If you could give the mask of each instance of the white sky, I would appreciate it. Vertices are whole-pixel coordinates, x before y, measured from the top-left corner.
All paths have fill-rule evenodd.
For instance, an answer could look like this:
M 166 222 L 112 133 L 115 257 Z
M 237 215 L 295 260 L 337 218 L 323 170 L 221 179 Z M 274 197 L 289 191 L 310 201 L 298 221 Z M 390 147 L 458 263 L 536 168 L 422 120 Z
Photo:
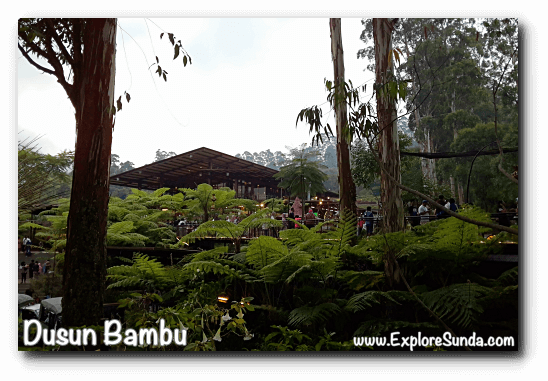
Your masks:
M 130 104 L 123 102 L 123 110 L 117 115 L 113 137 L 112 153 L 118 154 L 122 161 L 131 160 L 137 167 L 152 162 L 158 149 L 179 154 L 203 146 L 232 155 L 246 151 L 255 152 L 266 150 L 287 152 L 286 147 L 312 142 L 308 127 L 302 122 L 295 128 L 296 115 L 303 108 L 326 102 L 323 78 L 334 79 L 330 48 L 329 18 L 152 18 L 153 23 L 141 18 L 119 18 L 118 23 L 128 34 L 117 28 L 116 98 L 127 90 L 131 96 Z M 42 152 L 54 154 L 66 149 L 73 150 L 75 143 L 74 110 L 63 89 L 51 75 L 41 73 L 22 57 L 17 60 L 18 102 L 18 130 L 23 132 L 19 135 L 44 135 L 41 139 Z M 363 28 L 360 18 L 342 18 L 342 32 L 346 77 L 356 86 L 368 81 L 371 86 L 373 74 L 364 70 L 368 60 L 357 59 L 357 51 L 365 46 L 359 37 Z M 180 40 L 192 59 L 192 65 L 183 66 L 182 56 L 173 61 L 173 49 L 166 35 L 160 41 L 159 36 L 162 31 L 154 23 Z M 169 73 L 167 82 L 155 75 L 156 66 L 147 71 L 157 55 L 163 69 Z M 326 113 L 329 109 L 326 103 L 323 108 Z M 332 112 L 330 124 L 334 125 Z

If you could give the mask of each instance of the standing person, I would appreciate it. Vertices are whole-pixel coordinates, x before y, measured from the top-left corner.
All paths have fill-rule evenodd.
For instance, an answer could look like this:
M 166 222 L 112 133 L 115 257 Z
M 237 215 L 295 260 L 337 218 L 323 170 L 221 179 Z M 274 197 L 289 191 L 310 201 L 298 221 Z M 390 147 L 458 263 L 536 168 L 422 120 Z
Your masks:
M 361 216 L 358 216 L 358 220 L 357 225 L 358 225 L 357 230 L 357 235 L 360 236 L 361 236 L 361 232 L 362 233 L 365 220 L 364 220 L 366 213 L 365 211 Z
M 448 210 L 449 209 L 454 212 L 457 213 L 458 209 L 458 207 L 455 202 L 455 199 L 451 197 L 445 206 Z
M 371 236 L 373 233 L 374 216 L 373 214 L 370 206 L 368 206 L 366 211 L 365 214 L 365 219 L 366 233 L 367 237 Z
M 29 282 L 32 278 L 33 280 L 34 266 L 34 260 L 31 260 L 31 262 L 28 266 L 29 272 Z
M 26 256 L 31 257 L 32 253 L 31 252 L 31 248 L 32 242 L 29 237 L 28 239 L 27 237 L 26 246 Z
M 427 206 L 428 202 L 427 200 L 423 200 L 421 205 L 418 210 L 418 215 L 422 216 L 421 217 L 420 224 L 422 225 L 429 222 L 428 213 L 429 215 L 429 209 Z
M 22 252 L 22 241 L 20 237 L 18 237 L 18 253 Z
M 48 269 L 49 271 L 50 264 L 49 260 L 46 260 L 46 261 L 43 266 L 43 273 L 46 274 L 47 274 Z
M 304 216 L 304 218 L 305 226 L 310 229 L 314 227 L 315 217 L 315 216 L 312 209 L 309 209 L 308 213 Z
M 518 213 L 518 206 L 519 206 L 518 202 L 518 198 L 517 196 L 515 200 L 516 204 L 516 208 L 515 209 L 516 215 L 517 216 L 513 217 L 517 219 Z
M 435 215 L 439 218 L 444 218 L 448 217 L 448 214 L 443 210 L 439 208 L 436 208 L 436 212 Z M 439 197 L 437 201 L 438 204 L 443 205 L 445 206 L 446 202 L 447 202 L 444 197 L 443 195 L 439 195 Z
M 419 218 L 414 218 L 418 216 L 418 212 L 415 201 L 410 201 L 408 204 L 408 213 L 410 217 L 414 217 L 409 219 L 411 226 L 417 226 L 419 223 Z
M 272 237 L 276 237 L 277 235 L 276 229 L 274 225 L 272 225 L 270 229 L 270 234 Z M 275 212 L 272 212 L 271 217 L 272 220 L 276 220 L 277 218 L 277 216 Z
M 20 263 L 19 269 L 21 276 L 21 284 L 22 284 L 26 283 L 27 267 L 25 262 L 24 261 Z
M 293 219 L 295 219 L 294 209 L 292 208 L 291 207 L 289 214 L 288 213 L 288 218 Z M 290 222 L 288 224 L 288 229 L 292 229 L 294 228 L 294 224 Z
M 41 263 L 38 262 L 38 269 L 37 273 L 40 274 L 42 274 L 43 267 Z

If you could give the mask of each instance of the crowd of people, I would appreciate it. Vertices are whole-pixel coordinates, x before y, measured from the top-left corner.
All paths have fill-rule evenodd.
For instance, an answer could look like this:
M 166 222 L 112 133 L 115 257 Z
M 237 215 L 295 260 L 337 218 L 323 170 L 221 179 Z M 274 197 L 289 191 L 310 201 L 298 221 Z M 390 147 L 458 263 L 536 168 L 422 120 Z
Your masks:
M 50 263 L 48 259 L 43 263 L 33 261 L 35 260 L 30 260 L 32 261 L 28 264 L 24 261 L 21 262 L 19 266 L 19 270 L 21 278 L 21 284 L 26 283 L 27 277 L 27 272 L 28 274 L 29 281 L 36 276 L 43 274 L 47 274 L 50 268 Z

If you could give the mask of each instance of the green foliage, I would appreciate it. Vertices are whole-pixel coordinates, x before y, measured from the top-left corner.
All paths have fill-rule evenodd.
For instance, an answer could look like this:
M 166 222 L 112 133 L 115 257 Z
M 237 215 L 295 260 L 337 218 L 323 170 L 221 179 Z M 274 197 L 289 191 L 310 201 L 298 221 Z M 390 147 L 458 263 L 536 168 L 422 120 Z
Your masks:
M 172 269 L 168 269 L 154 259 L 151 259 L 146 255 L 134 253 L 133 258 L 133 264 L 130 266 L 126 265 L 110 267 L 107 272 L 107 279 L 111 282 L 106 289 L 119 288 L 127 288 L 131 289 L 137 287 L 150 292 L 163 289 L 177 285 L 180 274 L 176 271 Z
M 355 234 L 355 218 L 344 213 L 335 230 L 325 233 L 306 228 L 281 231 L 281 240 L 264 236 L 253 240 L 238 253 L 230 253 L 225 246 L 193 254 L 175 266 L 166 267 L 142 255 L 136 255 L 130 265 L 112 267 L 109 271 L 109 289 L 143 290 L 124 301 L 126 307 L 130 310 L 128 324 L 154 327 L 159 316 L 171 316 L 173 324 L 188 327 L 189 343 L 184 350 L 288 350 L 292 351 L 333 350 L 355 350 L 351 336 L 381 336 L 397 330 L 416 335 L 418 331 L 439 336 L 445 329 L 418 303 L 417 296 L 460 335 L 468 334 L 473 330 L 489 336 L 497 326 L 508 336 L 518 331 L 513 317 L 517 312 L 517 268 L 505 272 L 495 279 L 489 279 L 474 273 L 478 260 L 495 249 L 496 241 L 481 245 L 483 229 L 452 218 L 426 224 L 409 231 L 373 236 L 352 247 L 351 235 Z M 383 254 L 388 249 L 396 251 L 401 268 L 416 295 L 404 290 L 389 290 L 385 281 Z M 476 207 L 467 207 L 460 212 L 476 219 L 489 219 L 488 214 Z M 229 229 L 225 221 L 209 221 L 204 229 Z M 232 301 L 230 312 L 216 299 L 220 294 Z M 262 219 L 260 212 L 241 221 L 246 224 Z M 122 231 L 132 226 L 129 221 L 113 227 Z M 244 299 L 252 295 L 257 305 L 252 305 Z M 248 311 L 253 311 L 253 318 L 243 320 Z M 152 311 L 146 308 L 151 305 L 160 306 Z
M 465 284 L 456 284 L 429 292 L 423 293 L 421 297 L 424 303 L 435 313 L 441 318 L 465 328 L 478 319 L 482 312 L 484 312 L 480 302 L 481 298 L 492 292 L 490 288 L 471 283 Z
M 319 153 L 315 151 L 305 151 L 304 145 L 299 148 L 292 149 L 291 152 L 292 159 L 284 164 L 280 169 L 280 172 L 274 175 L 275 179 L 280 179 L 279 187 L 289 190 L 292 197 L 298 196 L 305 201 L 307 192 L 310 191 L 311 196 L 325 191 L 323 183 L 328 177 L 322 170 L 327 168 L 315 160 Z
M 323 303 L 314 307 L 306 306 L 300 307 L 295 309 L 290 312 L 288 324 L 295 326 L 306 325 L 310 325 L 314 323 L 320 323 L 325 322 L 341 313 L 342 312 L 341 308 L 337 305 L 333 303 Z

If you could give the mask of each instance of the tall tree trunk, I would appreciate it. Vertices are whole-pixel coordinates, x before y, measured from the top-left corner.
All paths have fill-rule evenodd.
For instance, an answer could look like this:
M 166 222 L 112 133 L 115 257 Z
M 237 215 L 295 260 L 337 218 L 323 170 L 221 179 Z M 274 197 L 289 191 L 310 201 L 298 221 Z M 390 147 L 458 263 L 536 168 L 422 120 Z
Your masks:
M 339 173 L 338 179 L 339 183 L 340 211 L 341 217 L 345 211 L 349 211 L 354 217 L 356 214 L 356 189 L 351 172 L 349 147 L 344 130 L 348 128 L 347 109 L 346 100 L 344 96 L 345 84 L 344 61 L 341 33 L 341 18 L 330 18 L 331 49 L 334 72 L 335 98 L 334 108 L 336 116 L 337 146 L 337 161 Z
M 115 65 L 116 19 L 88 19 L 83 37 L 84 48 L 82 61 L 79 70 L 75 71 L 74 85 L 75 93 L 72 99 L 75 109 L 77 137 L 75 150 L 73 179 L 68 224 L 67 242 L 63 275 L 63 324 L 69 326 L 77 326 L 98 324 L 103 313 L 103 302 L 106 273 L 106 228 L 108 212 L 110 159 L 112 143 Z
M 395 22 L 388 19 L 373 18 L 373 32 L 375 51 L 376 86 L 377 114 L 380 133 L 378 141 L 379 158 L 385 168 L 397 181 L 401 182 L 399 141 L 397 130 L 397 114 L 395 100 L 390 96 L 388 91 L 381 91 L 382 86 L 394 79 L 392 62 L 389 57 L 392 49 L 392 33 Z M 388 177 L 385 172 L 381 170 L 381 200 L 383 204 L 383 230 L 387 233 L 403 230 L 404 226 L 403 202 L 401 196 L 401 190 Z M 383 255 L 384 271 L 387 278 L 389 287 L 393 288 L 401 280 L 394 252 L 389 246 Z
M 376 95 L 377 103 L 377 111 L 380 133 L 378 146 L 380 158 L 388 172 L 401 183 L 399 142 L 397 130 L 397 114 L 395 100 L 386 92 L 377 91 Z M 373 21 L 373 32 L 375 48 L 376 83 L 378 91 L 380 86 L 394 80 L 392 61 L 388 62 L 392 47 L 392 40 L 391 35 L 395 23 L 388 19 L 374 19 Z M 381 171 L 381 199 L 384 211 L 383 224 L 386 232 L 394 232 L 402 230 L 404 226 L 403 204 L 401 197 L 401 190 Z
M 425 158 L 421 158 L 421 167 L 423 178 L 429 178 L 432 180 L 430 175 L 431 175 L 430 169 L 433 164 L 433 160 Z M 413 112 L 415 117 L 415 132 L 420 128 L 420 121 L 421 119 L 418 107 L 416 107 Z M 419 141 L 420 152 L 429 152 L 429 142 Z M 408 44 L 408 40 L 404 33 L 404 40 L 406 51 L 406 55 L 408 62 L 411 56 Z M 418 91 L 416 87 L 416 81 L 413 79 L 412 84 L 413 94 L 417 95 Z
M 458 188 L 458 194 L 459 202 L 460 204 L 458 205 L 462 205 L 467 201 L 464 198 L 463 186 L 459 183 L 458 182 L 457 190 Z

